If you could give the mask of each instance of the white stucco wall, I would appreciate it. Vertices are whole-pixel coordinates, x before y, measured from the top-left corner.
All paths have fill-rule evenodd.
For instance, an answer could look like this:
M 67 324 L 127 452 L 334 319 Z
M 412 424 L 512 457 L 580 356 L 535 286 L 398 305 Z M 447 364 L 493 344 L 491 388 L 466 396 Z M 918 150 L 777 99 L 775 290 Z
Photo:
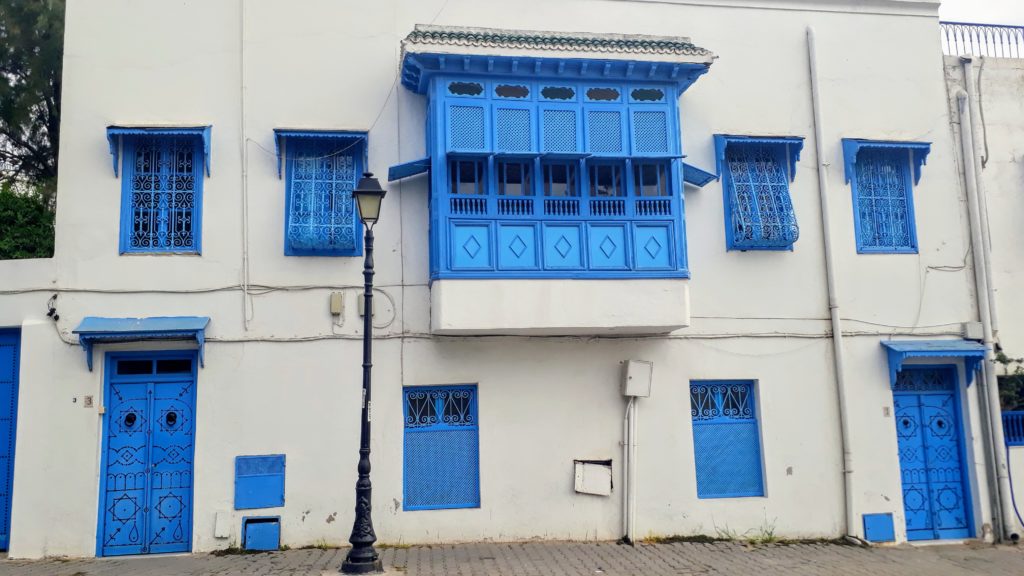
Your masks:
M 847 355 L 856 511 L 895 513 L 898 538 L 904 538 L 900 477 L 886 360 L 878 340 L 891 337 L 955 337 L 962 322 L 975 320 L 970 271 L 961 269 L 967 247 L 963 202 L 949 129 L 934 2 L 886 1 L 680 2 L 523 0 L 513 10 L 499 1 L 246 1 L 244 19 L 236 2 L 105 0 L 72 0 L 68 7 L 56 256 L 51 260 L 0 264 L 0 290 L 35 290 L 0 297 L 0 326 L 23 326 L 23 356 L 11 556 L 94 555 L 101 437 L 99 410 L 82 408 L 81 396 L 102 394 L 102 363 L 90 374 L 70 332 L 83 316 L 210 315 L 205 368 L 199 370 L 193 550 L 238 545 L 242 512 L 232 510 L 233 460 L 239 454 L 288 454 L 286 505 L 280 510 L 283 544 L 344 543 L 351 526 L 358 427 L 360 335 L 356 304 L 362 259 L 283 256 L 284 183 L 275 176 L 274 127 L 369 130 L 369 167 L 376 173 L 424 154 L 424 99 L 397 84 L 399 42 L 416 23 L 683 35 L 720 55 L 713 67 L 680 100 L 685 153 L 696 166 L 713 169 L 712 134 L 781 134 L 807 137 L 791 192 L 802 235 L 792 252 L 725 252 L 721 184 L 685 189 L 689 261 L 689 327 L 659 337 L 432 337 L 428 277 L 426 181 L 422 177 L 391 185 L 376 232 L 378 303 L 375 351 L 373 440 L 375 527 L 383 543 L 534 538 L 613 539 L 621 536 L 620 443 L 624 401 L 619 392 L 619 361 L 633 358 L 654 361 L 653 396 L 640 401 L 637 536 L 729 532 L 752 535 L 767 529 L 782 537 L 835 537 L 844 532 L 841 453 L 826 292 L 805 34 L 807 25 L 817 28 L 826 160 Z M 112 172 L 103 128 L 115 124 L 212 124 L 212 175 L 203 182 L 203 256 L 118 256 L 120 186 Z M 402 385 L 473 383 L 479 384 L 481 509 L 402 512 Z M 856 255 L 850 191 L 841 170 L 843 137 L 931 141 L 933 147 L 915 196 L 919 255 Z M 762 498 L 700 500 L 696 496 L 688 389 L 689 379 L 756 379 L 767 490 Z M 614 459 L 616 488 L 610 498 L 574 494 L 572 459 Z M 983 458 L 975 455 L 972 487 L 977 535 L 989 521 Z M 965 391 L 972 454 L 980 454 L 974 385 Z M 334 321 L 326 308 L 332 290 L 347 294 L 343 321 Z M 56 287 L 61 318 L 54 329 L 43 304 Z M 231 516 L 232 537 L 214 538 L 216 513 Z M 243 186 L 243 141 L 249 160 Z

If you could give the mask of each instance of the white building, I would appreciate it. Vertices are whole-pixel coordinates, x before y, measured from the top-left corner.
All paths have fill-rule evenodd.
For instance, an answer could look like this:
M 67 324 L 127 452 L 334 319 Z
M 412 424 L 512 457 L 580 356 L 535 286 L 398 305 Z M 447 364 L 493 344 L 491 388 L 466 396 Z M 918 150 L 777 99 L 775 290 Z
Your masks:
M 344 544 L 351 530 L 360 421 L 362 238 L 350 194 L 360 171 L 392 176 L 376 233 L 372 440 L 374 525 L 379 542 L 412 543 L 489 539 L 609 539 L 694 534 L 892 541 L 1008 537 L 1005 481 L 988 427 L 989 408 L 980 321 L 967 201 L 944 79 L 935 0 L 541 1 L 335 1 L 161 2 L 68 1 L 56 254 L 49 260 L 0 262 L 0 349 L 12 358 L 10 467 L 8 536 L 11 557 L 108 555 L 207 550 L 245 545 L 245 519 L 251 535 L 279 530 L 281 545 Z M 626 365 L 641 393 L 631 404 L 622 389 Z

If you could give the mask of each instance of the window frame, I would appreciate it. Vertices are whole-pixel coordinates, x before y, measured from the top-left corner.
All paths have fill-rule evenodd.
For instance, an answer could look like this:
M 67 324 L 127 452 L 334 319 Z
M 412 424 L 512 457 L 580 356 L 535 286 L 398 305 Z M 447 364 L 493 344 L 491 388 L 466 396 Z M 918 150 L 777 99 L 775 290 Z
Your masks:
M 903 152 L 907 155 L 906 162 L 900 163 L 901 176 L 904 182 L 907 200 L 906 216 L 908 224 L 908 236 L 910 240 L 910 246 L 865 246 L 861 237 L 862 221 L 859 208 L 861 197 L 861 183 L 857 171 L 863 157 L 859 156 L 853 167 L 853 173 L 851 178 L 852 206 L 853 213 L 856 248 L 858 254 L 918 254 L 919 252 L 913 190 L 915 185 L 912 177 L 914 166 L 913 150 L 909 148 L 877 149 L 881 152 L 897 154 Z
M 207 172 L 207 160 L 203 135 L 190 133 L 170 134 L 153 133 L 151 134 L 136 134 L 120 136 L 121 192 L 119 226 L 119 255 L 125 256 L 168 255 L 202 255 L 202 211 L 205 176 Z M 134 212 L 132 183 L 135 175 L 135 152 L 137 144 L 141 139 L 152 139 L 161 142 L 161 146 L 169 146 L 172 140 L 191 141 L 192 145 L 193 163 L 192 170 L 195 183 L 193 194 L 192 221 L 193 248 L 185 249 L 132 249 L 130 238 Z
M 293 247 L 289 239 L 289 223 L 291 216 L 295 164 L 296 156 L 291 152 L 301 140 L 303 147 L 307 144 L 321 148 L 340 148 L 342 152 L 352 149 L 354 189 L 365 168 L 367 147 L 365 138 L 349 144 L 342 138 L 351 138 L 351 136 L 340 137 L 336 139 L 325 137 L 307 137 L 285 134 L 278 137 L 284 139 L 285 187 L 285 209 L 282 230 L 285 256 L 316 257 L 359 257 L 363 255 L 363 241 L 362 226 L 353 196 L 353 248 L 346 248 L 331 250 L 304 249 Z
M 731 498 L 766 498 L 766 476 L 762 426 L 759 397 L 759 381 L 754 379 L 695 379 L 689 381 L 688 389 L 691 418 L 691 443 L 693 447 L 695 489 L 699 500 L 709 500 Z M 722 492 L 710 493 L 706 487 L 703 491 L 700 485 L 699 460 L 697 456 L 697 430 L 700 425 L 737 425 L 748 424 L 752 421 L 756 434 L 756 447 L 759 465 L 760 490 L 741 492 Z M 730 418 L 722 415 L 709 419 L 697 419 L 694 413 L 697 409 L 693 402 L 693 386 L 728 386 L 730 385 L 741 385 L 749 387 L 747 397 L 750 404 L 751 418 L 747 419 Z
M 454 385 L 419 385 L 402 387 L 403 456 L 402 463 L 402 511 L 477 509 L 482 507 L 480 461 L 480 427 L 479 404 L 479 386 L 475 384 L 458 384 Z M 477 451 L 474 463 L 476 467 L 475 486 L 476 501 L 456 504 L 421 504 L 409 505 L 408 491 L 409 487 L 409 471 L 406 462 L 406 442 L 408 434 L 428 434 L 434 432 L 445 432 L 454 430 L 467 431 L 471 430 L 475 434 Z M 469 389 L 472 393 L 471 405 L 469 410 L 473 417 L 473 424 L 454 426 L 444 423 L 443 415 L 438 417 L 438 421 L 435 425 L 410 427 L 407 412 L 407 394 L 411 391 L 428 393 L 441 390 L 450 392 Z

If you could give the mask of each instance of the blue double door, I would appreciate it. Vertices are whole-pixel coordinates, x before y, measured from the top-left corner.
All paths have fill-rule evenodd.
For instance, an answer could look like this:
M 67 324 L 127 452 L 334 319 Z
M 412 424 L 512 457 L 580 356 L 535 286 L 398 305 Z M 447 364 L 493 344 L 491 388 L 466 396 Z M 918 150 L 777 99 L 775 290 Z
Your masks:
M 17 330 L 0 330 L 0 550 L 7 550 L 9 546 L 16 429 L 18 396 L 20 337 Z
M 958 377 L 954 367 L 925 367 L 921 368 L 904 368 L 899 377 L 894 394 L 894 401 L 907 535 L 909 541 L 968 538 L 972 536 L 972 523 L 970 515 L 970 494 L 966 471 L 961 410 L 956 384 Z
M 104 426 L 103 477 L 101 482 L 98 554 L 105 556 L 136 554 L 183 552 L 191 550 L 195 408 L 195 359 L 193 353 L 154 356 L 112 355 L 108 357 Z

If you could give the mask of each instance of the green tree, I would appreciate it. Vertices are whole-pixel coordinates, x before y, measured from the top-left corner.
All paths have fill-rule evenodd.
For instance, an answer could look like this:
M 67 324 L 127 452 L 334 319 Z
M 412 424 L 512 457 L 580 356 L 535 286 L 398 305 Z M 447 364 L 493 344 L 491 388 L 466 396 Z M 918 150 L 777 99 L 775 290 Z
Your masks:
M 51 257 L 53 253 L 54 235 L 53 223 L 54 215 L 41 196 L 18 194 L 14 193 L 10 184 L 0 186 L 0 259 L 41 258 Z
M 1002 352 L 998 352 L 995 359 L 997 363 L 1003 366 L 1003 374 L 997 375 L 1002 411 L 1024 410 L 1024 369 L 1022 365 L 1024 359 L 1018 358 L 1011 358 Z
M 59 141 L 61 82 L 65 0 L 0 0 L 0 169 L 0 183 L 41 196 L 46 206 L 52 209 L 55 197 Z

